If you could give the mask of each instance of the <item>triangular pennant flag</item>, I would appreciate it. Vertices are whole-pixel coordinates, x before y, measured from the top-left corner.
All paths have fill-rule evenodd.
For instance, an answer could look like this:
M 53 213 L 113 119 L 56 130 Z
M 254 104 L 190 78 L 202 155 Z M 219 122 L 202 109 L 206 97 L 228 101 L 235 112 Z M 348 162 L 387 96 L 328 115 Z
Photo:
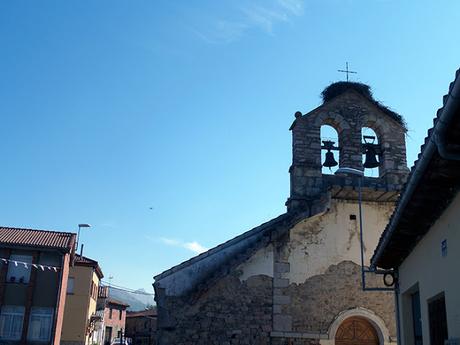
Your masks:
M 2 261 L 6 264 L 8 264 L 8 260 L 4 258 L 2 258 Z
M 37 268 L 39 267 L 35 264 L 33 264 L 31 265 L 35 268 Z
M 57 272 L 57 268 L 55 267 L 53 267 L 53 269 L 56 273 Z
M 28 269 L 28 266 L 26 262 L 23 262 L 24 267 L 27 269 Z
M 15 266 L 17 267 L 18 266 L 18 262 L 16 261 L 14 261 Z
M 43 265 L 39 265 L 39 267 L 40 267 L 43 272 L 44 270 L 44 266 Z
M 47 269 L 51 271 L 53 269 L 49 266 L 47 266 Z

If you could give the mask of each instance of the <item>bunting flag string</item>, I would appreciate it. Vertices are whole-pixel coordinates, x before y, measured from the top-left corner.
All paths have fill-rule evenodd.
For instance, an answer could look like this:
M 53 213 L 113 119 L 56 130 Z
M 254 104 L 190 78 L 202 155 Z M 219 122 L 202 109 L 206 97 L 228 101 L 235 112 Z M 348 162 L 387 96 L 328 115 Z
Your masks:
M 36 269 L 40 269 L 41 271 L 45 271 L 45 270 L 57 272 L 60 268 L 60 267 L 55 266 L 51 266 L 39 264 L 34 264 L 32 263 L 15 260 L 8 259 L 4 258 L 0 258 L 0 262 L 6 265 L 13 263 L 17 268 L 19 264 L 20 265 L 21 265 L 26 269 L 30 269 L 28 268 L 32 267 Z

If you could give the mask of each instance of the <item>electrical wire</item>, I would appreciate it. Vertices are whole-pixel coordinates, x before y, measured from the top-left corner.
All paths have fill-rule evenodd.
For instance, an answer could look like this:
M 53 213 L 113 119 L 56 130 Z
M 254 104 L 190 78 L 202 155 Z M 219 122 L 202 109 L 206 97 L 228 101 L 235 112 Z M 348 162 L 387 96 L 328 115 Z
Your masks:
M 124 287 L 110 283 L 105 281 L 101 281 L 101 283 L 110 288 L 123 291 L 130 293 L 149 296 L 154 296 L 154 294 L 143 291 L 136 290 Z

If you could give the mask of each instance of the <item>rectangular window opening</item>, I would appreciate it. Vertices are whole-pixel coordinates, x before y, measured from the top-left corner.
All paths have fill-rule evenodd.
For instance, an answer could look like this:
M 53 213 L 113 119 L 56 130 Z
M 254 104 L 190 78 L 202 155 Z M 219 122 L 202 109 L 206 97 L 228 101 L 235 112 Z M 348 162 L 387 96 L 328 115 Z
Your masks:
M 74 279 L 73 277 L 69 277 L 68 279 L 67 286 L 67 294 L 73 294 L 74 292 Z
M 31 311 L 27 339 L 31 341 L 44 342 L 48 342 L 50 339 L 53 320 L 53 308 L 33 307 L 32 306 Z
M 5 340 L 20 340 L 22 332 L 23 326 L 24 313 L 25 309 L 23 306 L 2 306 L 0 314 L 0 339 Z
M 31 272 L 32 256 L 24 255 L 11 255 L 9 259 L 10 261 L 8 265 L 7 282 L 28 284 L 29 282 Z

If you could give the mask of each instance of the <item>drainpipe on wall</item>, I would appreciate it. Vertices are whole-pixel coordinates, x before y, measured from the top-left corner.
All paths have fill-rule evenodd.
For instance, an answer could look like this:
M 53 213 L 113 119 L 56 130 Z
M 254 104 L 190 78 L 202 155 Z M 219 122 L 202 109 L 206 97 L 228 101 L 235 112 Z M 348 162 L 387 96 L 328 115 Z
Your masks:
M 398 269 L 395 269 L 395 278 L 396 276 L 395 283 L 395 288 L 394 292 L 395 296 L 395 304 L 396 328 L 397 344 L 402 344 L 401 335 L 401 327 L 400 310 L 400 306 L 399 291 L 400 293 L 399 285 L 398 276 L 399 278 L 399 273 Z

